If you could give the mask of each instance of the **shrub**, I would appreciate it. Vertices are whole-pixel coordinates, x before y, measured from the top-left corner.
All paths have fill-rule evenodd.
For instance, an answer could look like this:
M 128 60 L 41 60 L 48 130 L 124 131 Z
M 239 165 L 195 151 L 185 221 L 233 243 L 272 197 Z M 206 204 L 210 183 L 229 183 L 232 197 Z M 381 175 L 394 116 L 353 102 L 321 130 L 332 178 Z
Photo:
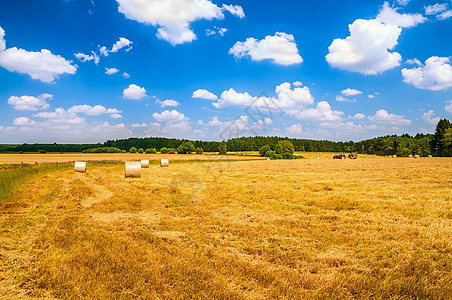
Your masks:
M 294 158 L 293 154 L 289 153 L 283 153 L 282 156 L 283 159 L 292 159 Z
M 139 148 L 137 152 L 141 154 L 141 153 L 145 153 L 144 152 L 143 148 Z
M 286 140 L 283 140 L 278 142 L 275 151 L 280 154 L 287 153 L 293 154 L 294 152 L 294 146 L 290 141 Z
M 157 150 L 154 148 L 149 148 L 145 150 L 145 153 L 148 154 L 153 154 L 157 153 Z
M 177 149 L 177 153 L 180 154 L 192 154 L 190 153 L 195 152 L 195 148 L 193 143 L 191 142 L 183 142 Z
M 137 153 L 137 148 L 133 147 L 131 147 L 129 151 L 131 153 Z
M 23 151 L 19 151 L 19 154 L 23 154 L 24 152 Z
M 203 152 L 203 148 L 199 147 L 198 148 L 197 147 L 195 151 L 196 153 L 197 154 L 202 154 Z
M 275 157 L 275 159 L 283 159 L 283 155 L 281 154 L 276 154 Z
M 276 154 L 276 152 L 272 150 L 270 150 L 265 153 L 265 157 L 273 158 L 273 160 Z
M 176 154 L 176 150 L 173 148 L 168 148 L 168 154 Z
M 108 149 L 108 153 L 119 153 L 122 151 L 118 148 L 114 147 L 109 147 Z
M 260 156 L 266 156 L 264 155 L 268 152 L 266 151 L 271 151 L 271 149 L 269 145 L 265 145 L 259 148 L 259 152 Z
M 47 151 L 43 149 L 38 150 L 39 153 L 47 153 Z
M 222 142 L 223 143 L 220 143 L 218 150 L 219 148 L 219 155 L 226 155 L 227 153 L 227 147 L 226 143 Z
M 125 150 L 121 150 L 121 153 L 127 153 L 127 151 Z
M 160 153 L 163 154 L 167 154 L 169 151 L 169 149 L 165 147 L 164 147 L 160 149 Z

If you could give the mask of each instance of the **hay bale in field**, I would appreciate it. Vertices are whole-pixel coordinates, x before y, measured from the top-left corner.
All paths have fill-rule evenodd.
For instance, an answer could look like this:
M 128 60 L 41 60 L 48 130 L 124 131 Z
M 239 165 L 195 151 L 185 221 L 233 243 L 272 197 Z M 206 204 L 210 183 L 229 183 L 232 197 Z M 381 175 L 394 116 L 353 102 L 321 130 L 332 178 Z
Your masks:
M 432 158 L 432 155 L 428 155 L 428 158 Z
M 149 160 L 141 160 L 141 167 L 144 168 L 149 168 Z
M 397 155 L 394 155 L 391 157 L 396 158 L 397 158 Z
M 137 178 L 141 178 L 141 162 L 125 162 L 125 177 Z
M 169 160 L 167 159 L 161 159 L 160 166 L 163 167 L 169 167 Z
M 413 154 L 412 156 L 411 154 L 407 157 L 412 158 L 413 158 Z
M 74 171 L 77 172 L 85 173 L 86 171 L 86 162 L 80 162 L 76 161 L 74 167 Z
M 415 155 L 414 158 L 420 158 L 420 155 Z

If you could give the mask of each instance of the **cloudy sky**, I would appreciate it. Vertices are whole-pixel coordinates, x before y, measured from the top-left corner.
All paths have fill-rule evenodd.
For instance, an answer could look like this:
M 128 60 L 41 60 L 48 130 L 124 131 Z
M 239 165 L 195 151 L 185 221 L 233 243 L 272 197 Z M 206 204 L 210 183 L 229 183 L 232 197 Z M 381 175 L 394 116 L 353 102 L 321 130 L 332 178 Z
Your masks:
M 239 136 L 274 135 L 313 139 L 356 140 L 389 134 L 432 132 L 439 118 L 452 119 L 452 0 L 345 1 L 327 0 L 248 1 L 184 0 L 15 0 L 0 2 L 0 143 L 88 143 L 120 138 L 158 136 L 210 140 L 222 140 Z

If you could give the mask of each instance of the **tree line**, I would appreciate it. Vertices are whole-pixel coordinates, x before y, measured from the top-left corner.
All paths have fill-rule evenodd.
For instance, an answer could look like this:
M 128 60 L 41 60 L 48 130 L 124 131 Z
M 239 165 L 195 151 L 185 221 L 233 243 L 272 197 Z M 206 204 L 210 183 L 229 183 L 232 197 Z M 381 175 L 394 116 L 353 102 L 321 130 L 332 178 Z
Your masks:
M 314 140 L 279 137 L 256 136 L 233 138 L 222 142 L 181 139 L 157 137 L 119 139 L 115 140 L 109 140 L 102 144 L 38 144 L 4 145 L 0 148 L 0 152 L 84 152 L 101 152 L 105 149 L 113 149 L 117 152 L 128 152 L 132 147 L 136 149 L 154 149 L 160 152 L 167 149 L 176 150 L 185 143 L 192 142 L 195 149 L 188 148 L 188 152 L 202 151 L 207 152 L 244 151 L 257 151 L 267 144 L 271 149 L 275 149 L 280 141 L 290 141 L 295 151 L 318 152 L 355 152 L 382 155 L 395 155 L 400 156 L 417 155 L 426 156 L 430 155 L 437 156 L 452 156 L 452 123 L 446 119 L 441 119 L 437 125 L 434 134 L 417 134 L 413 137 L 408 134 L 399 135 L 391 135 L 369 139 L 358 142 L 337 142 L 325 140 Z
M 452 156 L 452 123 L 446 119 L 441 119 L 436 126 L 434 134 L 416 134 L 415 136 L 411 136 L 408 134 L 404 134 L 400 136 L 392 135 L 365 140 L 354 143 L 352 150 L 361 153 L 381 155 L 395 155 L 403 157 L 414 155 L 426 156 L 430 155 L 435 156 Z

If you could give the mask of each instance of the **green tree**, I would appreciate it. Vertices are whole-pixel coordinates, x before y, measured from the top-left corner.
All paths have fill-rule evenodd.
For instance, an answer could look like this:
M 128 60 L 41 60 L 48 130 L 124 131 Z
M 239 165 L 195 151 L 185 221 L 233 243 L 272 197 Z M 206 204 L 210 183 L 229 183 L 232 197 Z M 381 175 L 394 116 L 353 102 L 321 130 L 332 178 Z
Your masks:
M 141 153 L 145 153 L 144 152 L 143 148 L 140 148 L 136 151 L 141 154 Z
M 443 151 L 445 156 L 452 156 L 452 128 L 449 128 L 445 130 L 442 141 L 443 145 Z
M 167 154 L 169 151 L 169 149 L 165 147 L 164 147 L 160 149 L 160 153 L 163 154 Z
M 227 144 L 223 142 L 221 143 L 220 144 L 218 148 L 219 152 L 219 155 L 223 155 L 227 154 Z
M 444 156 L 446 155 L 444 145 L 444 133 L 445 135 L 447 129 L 452 128 L 452 125 L 450 121 L 446 119 L 441 119 L 438 123 L 436 127 L 435 132 L 432 139 L 430 144 L 431 146 L 431 151 L 434 156 Z
M 199 147 L 198 148 L 197 147 L 195 151 L 196 153 L 197 154 L 202 154 L 203 152 L 203 148 Z
M 183 142 L 177 149 L 177 153 L 180 154 L 192 154 L 190 153 L 195 152 L 195 148 L 193 143 L 191 142 Z
M 137 148 L 135 147 L 131 147 L 129 151 L 131 153 L 137 153 Z
M 265 154 L 269 151 L 271 151 L 271 149 L 269 145 L 265 145 L 259 148 L 259 152 L 260 156 L 265 156 Z
M 154 148 L 150 148 L 146 149 L 145 153 L 148 154 L 153 154 L 157 153 L 157 150 Z
M 287 140 L 281 140 L 283 141 L 278 141 L 278 143 L 275 149 L 276 153 L 279 154 L 288 153 L 293 154 L 295 149 L 293 143 Z M 280 152 L 277 151 L 279 150 Z

